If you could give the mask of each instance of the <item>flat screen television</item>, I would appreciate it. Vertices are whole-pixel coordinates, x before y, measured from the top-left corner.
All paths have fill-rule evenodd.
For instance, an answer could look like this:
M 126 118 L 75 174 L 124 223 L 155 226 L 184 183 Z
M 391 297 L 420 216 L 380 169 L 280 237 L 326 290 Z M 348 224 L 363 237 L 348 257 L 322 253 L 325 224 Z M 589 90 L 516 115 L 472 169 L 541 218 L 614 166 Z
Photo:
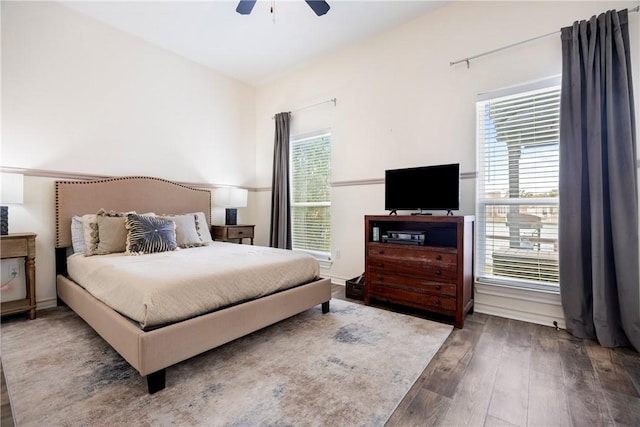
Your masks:
M 438 165 L 389 170 L 385 170 L 385 209 L 391 211 L 404 210 L 423 211 L 444 210 L 448 211 L 459 210 L 459 164 Z

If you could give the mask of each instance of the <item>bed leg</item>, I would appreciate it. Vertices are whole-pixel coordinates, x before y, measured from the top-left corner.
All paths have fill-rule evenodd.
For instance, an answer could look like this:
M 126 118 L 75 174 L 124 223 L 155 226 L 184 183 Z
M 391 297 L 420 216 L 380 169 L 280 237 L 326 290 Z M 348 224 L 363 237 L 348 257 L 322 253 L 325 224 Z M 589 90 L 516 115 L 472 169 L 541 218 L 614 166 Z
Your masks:
M 153 394 L 165 388 L 166 373 L 166 369 L 163 369 L 147 375 L 147 382 L 149 394 Z
M 329 312 L 330 310 L 330 301 L 327 301 L 322 303 L 322 313 L 325 314 Z

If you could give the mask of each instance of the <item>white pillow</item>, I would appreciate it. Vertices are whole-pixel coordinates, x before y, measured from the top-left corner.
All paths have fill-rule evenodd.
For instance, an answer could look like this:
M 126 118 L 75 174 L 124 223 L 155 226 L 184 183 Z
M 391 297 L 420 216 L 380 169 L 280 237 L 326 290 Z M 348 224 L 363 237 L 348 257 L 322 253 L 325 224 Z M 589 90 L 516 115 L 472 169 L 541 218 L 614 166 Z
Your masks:
M 211 234 L 210 227 L 206 220 L 205 214 L 202 212 L 193 213 L 196 217 L 196 228 L 201 239 L 204 244 L 212 243 L 213 241 Z
M 185 214 L 181 215 L 166 215 L 158 216 L 158 219 L 174 221 L 175 224 L 176 240 L 177 245 L 182 248 L 195 247 L 204 245 L 196 227 L 196 218 L 195 214 Z
M 72 217 L 71 226 L 71 235 L 73 251 L 75 253 L 85 253 L 86 249 L 84 238 L 83 226 L 83 222 L 82 217 L 76 215 Z

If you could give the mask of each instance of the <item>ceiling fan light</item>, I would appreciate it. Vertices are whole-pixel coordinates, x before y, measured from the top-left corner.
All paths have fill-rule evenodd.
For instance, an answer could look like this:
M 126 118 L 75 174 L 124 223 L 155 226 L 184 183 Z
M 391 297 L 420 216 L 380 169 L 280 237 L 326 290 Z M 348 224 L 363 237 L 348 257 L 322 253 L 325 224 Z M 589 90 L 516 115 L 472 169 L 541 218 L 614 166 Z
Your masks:
M 330 7 L 326 1 L 322 0 L 304 0 L 309 6 L 316 14 L 318 16 L 325 15 L 329 11 Z M 250 14 L 254 6 L 255 6 L 256 0 L 240 0 L 236 8 L 236 12 L 243 15 L 246 15 Z M 272 14 L 274 11 L 274 2 L 272 1 L 270 10 Z
M 330 8 L 329 4 L 326 1 L 322 0 L 305 0 L 306 2 L 316 14 L 317 16 L 321 16 L 326 14 L 329 10 Z
M 240 0 L 236 9 L 236 12 L 243 15 L 247 15 L 250 14 L 257 0 Z

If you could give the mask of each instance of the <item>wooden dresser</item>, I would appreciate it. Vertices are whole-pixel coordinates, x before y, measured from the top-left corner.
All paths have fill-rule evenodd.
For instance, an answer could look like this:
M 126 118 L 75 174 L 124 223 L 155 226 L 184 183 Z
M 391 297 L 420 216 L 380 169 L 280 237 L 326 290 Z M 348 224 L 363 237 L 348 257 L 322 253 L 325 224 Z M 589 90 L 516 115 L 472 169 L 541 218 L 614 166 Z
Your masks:
M 450 316 L 454 319 L 455 328 L 463 328 L 465 313 L 473 311 L 473 272 L 474 216 L 439 216 L 417 215 L 415 216 L 365 216 L 365 304 L 370 304 L 371 299 L 413 307 Z

